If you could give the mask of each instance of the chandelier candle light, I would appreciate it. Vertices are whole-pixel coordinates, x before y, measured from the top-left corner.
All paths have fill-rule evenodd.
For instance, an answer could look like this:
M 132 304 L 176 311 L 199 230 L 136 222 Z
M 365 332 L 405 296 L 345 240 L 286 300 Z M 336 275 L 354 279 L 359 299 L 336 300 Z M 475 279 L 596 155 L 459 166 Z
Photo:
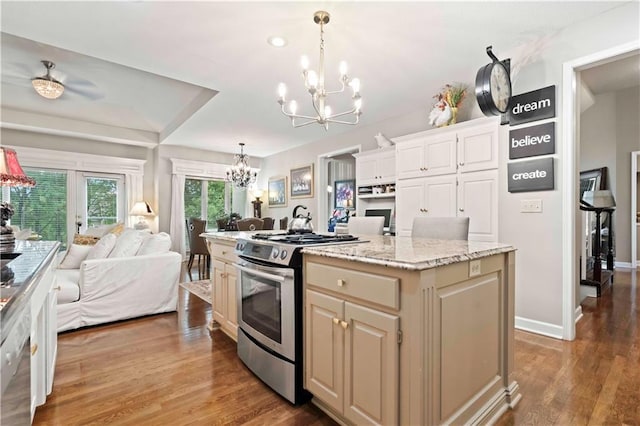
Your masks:
M 329 24 L 330 14 L 324 11 L 317 11 L 314 15 L 314 22 L 320 25 L 320 56 L 318 73 L 309 69 L 309 60 L 307 56 L 303 56 L 301 61 L 304 84 L 312 99 L 312 105 L 317 115 L 313 116 L 297 114 L 297 104 L 294 99 L 289 102 L 289 113 L 285 109 L 285 97 L 287 89 L 283 82 L 278 86 L 279 102 L 283 114 L 291 119 L 294 128 L 305 126 L 314 123 L 318 123 L 328 130 L 328 123 L 335 123 L 353 125 L 358 124 L 361 113 L 362 100 L 360 94 L 360 80 L 356 78 L 350 79 L 347 74 L 347 63 L 342 61 L 339 67 L 340 75 L 339 80 L 341 89 L 333 91 L 327 91 L 325 85 L 324 58 L 324 25 Z M 327 103 L 327 95 L 345 92 L 347 85 L 352 89 L 353 108 L 347 111 L 339 113 L 333 113 L 331 108 Z M 353 114 L 356 118 L 352 121 L 337 120 L 337 118 Z M 295 118 L 308 120 L 296 125 Z
M 235 155 L 234 165 L 230 167 L 226 170 L 226 180 L 233 183 L 237 188 L 246 188 L 257 180 L 257 172 L 248 165 L 249 156 L 243 153 L 244 143 L 239 143 L 241 149 L 241 153 Z

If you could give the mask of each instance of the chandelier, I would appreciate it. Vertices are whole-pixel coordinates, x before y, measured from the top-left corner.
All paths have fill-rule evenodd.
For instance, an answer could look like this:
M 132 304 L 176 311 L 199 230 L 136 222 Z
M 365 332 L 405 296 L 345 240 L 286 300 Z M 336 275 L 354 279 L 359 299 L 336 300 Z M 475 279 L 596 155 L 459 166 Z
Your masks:
M 301 63 L 303 70 L 302 74 L 305 86 L 311 97 L 315 116 L 297 114 L 297 104 L 295 100 L 290 101 L 288 107 L 288 113 L 285 109 L 285 97 L 287 89 L 284 83 L 278 85 L 279 103 L 283 114 L 290 118 L 294 128 L 305 126 L 314 123 L 321 124 L 327 131 L 329 123 L 335 123 L 351 125 L 358 124 L 361 113 L 362 100 L 360 94 L 360 81 L 356 78 L 350 79 L 347 74 L 347 63 L 342 61 L 339 67 L 340 75 L 339 80 L 341 87 L 334 91 L 327 91 L 325 85 L 324 58 L 324 25 L 329 24 L 330 14 L 324 11 L 317 11 L 314 15 L 314 22 L 320 25 L 320 56 L 318 73 L 309 69 L 309 60 L 307 56 L 302 56 Z M 352 92 L 353 109 L 335 114 L 327 103 L 327 96 L 334 94 L 345 92 L 348 85 Z M 345 121 L 337 118 L 354 115 L 353 121 Z M 295 123 L 296 118 L 307 120 L 301 123 Z
M 244 143 L 239 143 L 241 149 L 241 153 L 234 156 L 234 164 L 226 170 L 226 180 L 233 183 L 237 188 L 245 188 L 255 182 L 257 177 L 257 172 L 250 167 L 248 163 L 249 157 L 245 154 L 243 152 Z
M 65 88 L 63 84 L 51 76 L 50 71 L 56 66 L 53 62 L 45 60 L 41 61 L 47 71 L 45 76 L 32 78 L 32 84 L 37 93 L 43 97 L 49 99 L 58 99 L 63 93 Z

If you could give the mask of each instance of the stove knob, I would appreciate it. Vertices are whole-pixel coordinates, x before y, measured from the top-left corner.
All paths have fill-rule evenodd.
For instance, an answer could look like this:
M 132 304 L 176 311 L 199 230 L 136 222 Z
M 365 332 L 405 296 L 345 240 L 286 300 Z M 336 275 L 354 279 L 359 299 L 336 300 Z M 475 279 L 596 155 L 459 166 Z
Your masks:
M 282 250 L 282 251 L 280 255 L 281 259 L 283 260 L 287 257 L 287 253 L 288 254 L 286 250 Z
M 272 256 L 275 260 L 278 257 L 279 253 L 279 249 L 275 247 L 274 247 L 272 251 Z

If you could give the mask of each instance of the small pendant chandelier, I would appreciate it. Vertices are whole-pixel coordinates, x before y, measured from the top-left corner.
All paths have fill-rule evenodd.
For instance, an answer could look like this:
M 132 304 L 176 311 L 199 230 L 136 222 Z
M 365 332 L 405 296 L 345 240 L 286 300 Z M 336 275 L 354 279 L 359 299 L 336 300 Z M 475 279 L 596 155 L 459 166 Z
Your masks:
M 226 181 L 231 182 L 238 188 L 246 188 L 257 180 L 257 172 L 250 167 L 248 163 L 249 157 L 245 154 L 243 152 L 244 143 L 239 143 L 241 149 L 241 153 L 234 156 L 234 164 L 226 170 Z
M 285 97 L 287 89 L 283 82 L 278 87 L 278 102 L 284 115 L 290 118 L 294 128 L 305 126 L 314 123 L 318 123 L 328 130 L 328 123 L 335 123 L 353 125 L 358 124 L 361 113 L 362 100 L 360 94 L 360 81 L 356 78 L 351 79 L 347 75 L 347 67 L 346 62 L 342 61 L 339 68 L 340 74 L 339 80 L 341 88 L 334 91 L 327 91 L 325 85 L 324 58 L 324 25 L 329 24 L 330 14 L 324 11 L 317 11 L 314 15 L 314 22 L 320 25 L 320 56 L 318 73 L 309 69 L 309 59 L 305 56 L 301 57 L 302 71 L 305 86 L 311 97 L 315 116 L 297 114 L 297 104 L 294 99 L 289 102 L 289 113 L 285 109 Z M 333 113 L 331 108 L 327 103 L 327 96 L 345 92 L 347 85 L 352 89 L 353 108 L 344 112 Z M 346 121 L 337 118 L 348 116 L 353 115 L 353 121 Z M 296 123 L 295 118 L 306 119 L 301 123 Z

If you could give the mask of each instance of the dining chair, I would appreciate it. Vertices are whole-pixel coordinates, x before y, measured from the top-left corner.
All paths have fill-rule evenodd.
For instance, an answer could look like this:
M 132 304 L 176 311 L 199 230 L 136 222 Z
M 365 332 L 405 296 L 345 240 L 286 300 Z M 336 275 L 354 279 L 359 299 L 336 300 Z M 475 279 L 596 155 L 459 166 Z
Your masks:
M 366 217 L 356 216 L 354 217 L 350 217 L 348 223 L 347 222 L 348 233 L 352 235 L 383 235 L 383 230 L 385 218 L 381 216 L 370 216 Z
M 189 241 L 190 251 L 189 259 L 187 265 L 188 274 L 191 281 L 193 281 L 191 269 L 196 255 L 198 257 L 198 275 L 200 280 L 209 278 L 210 256 L 205 239 L 199 235 L 206 231 L 207 221 L 197 218 L 189 218 L 187 221 L 187 229 Z
M 264 217 L 263 219 L 262 217 L 263 223 L 263 230 L 273 230 L 274 226 L 274 222 L 275 222 L 274 218 L 268 217 Z
M 287 230 L 288 228 L 288 217 L 285 216 L 279 220 L 279 229 L 282 230 Z
M 236 222 L 239 231 L 247 231 L 262 230 L 264 225 L 263 220 L 258 218 L 244 218 L 246 219 L 241 219 Z
M 411 237 L 422 237 L 435 239 L 454 240 L 468 240 L 469 226 L 469 217 L 415 217 L 413 220 Z

